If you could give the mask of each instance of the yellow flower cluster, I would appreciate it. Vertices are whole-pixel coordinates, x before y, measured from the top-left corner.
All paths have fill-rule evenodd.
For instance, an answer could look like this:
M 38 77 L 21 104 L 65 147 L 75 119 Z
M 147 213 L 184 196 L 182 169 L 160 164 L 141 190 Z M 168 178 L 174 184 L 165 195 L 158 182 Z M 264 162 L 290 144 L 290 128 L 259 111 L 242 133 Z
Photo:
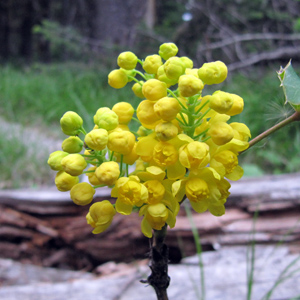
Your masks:
M 242 112 L 244 105 L 243 99 L 237 95 L 218 90 L 210 95 L 204 95 L 205 85 L 219 84 L 227 78 L 227 66 L 221 61 L 205 63 L 201 68 L 194 68 L 193 63 L 189 58 L 176 56 L 178 52 L 177 46 L 172 43 L 161 44 L 158 54 L 150 55 L 141 61 L 134 53 L 128 51 L 120 54 L 117 60 L 119 68 L 110 72 L 107 83 L 114 88 L 119 89 L 131 82 L 134 95 L 142 99 L 135 110 L 129 102 L 119 102 L 111 108 L 105 107 L 99 108 L 93 118 L 95 126 L 88 132 L 84 131 L 82 118 L 76 112 L 66 112 L 60 120 L 62 131 L 69 136 L 62 144 L 62 150 L 51 153 L 48 162 L 51 168 L 57 172 L 55 183 L 59 191 L 70 191 L 70 198 L 78 205 L 91 204 L 96 189 L 105 186 L 112 187 L 111 195 L 115 202 L 106 200 L 92 204 L 86 220 L 94 229 L 92 233 L 100 233 L 108 228 L 116 212 L 127 216 L 137 210 L 142 217 L 141 229 L 145 236 L 152 237 L 152 230 L 161 230 L 166 224 L 174 228 L 181 203 L 187 198 L 195 211 L 200 213 L 209 210 L 215 217 L 225 214 L 225 203 L 229 193 L 230 184 L 228 180 L 238 180 L 243 176 L 243 170 L 238 163 L 238 154 L 249 146 L 250 131 L 244 123 L 229 122 L 231 117 Z M 131 131 L 131 122 L 139 122 L 140 126 L 137 132 Z M 89 182 L 80 182 L 79 177 L 85 173 Z M 134 170 L 129 172 L 129 165 L 134 166 Z M 84 134 L 83 140 L 78 136 Z

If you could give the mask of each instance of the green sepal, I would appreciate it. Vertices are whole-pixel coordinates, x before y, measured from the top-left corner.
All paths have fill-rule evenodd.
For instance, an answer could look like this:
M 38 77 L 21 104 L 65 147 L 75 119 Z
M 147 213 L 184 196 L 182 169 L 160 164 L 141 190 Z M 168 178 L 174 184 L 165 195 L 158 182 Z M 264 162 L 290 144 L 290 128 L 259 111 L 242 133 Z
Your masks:
M 280 85 L 283 89 L 285 97 L 285 104 L 288 102 L 296 111 L 300 111 L 300 79 L 299 77 L 294 70 L 291 64 L 291 59 L 288 64 L 283 69 L 282 66 L 278 72 L 277 71 L 278 77 L 281 83 Z

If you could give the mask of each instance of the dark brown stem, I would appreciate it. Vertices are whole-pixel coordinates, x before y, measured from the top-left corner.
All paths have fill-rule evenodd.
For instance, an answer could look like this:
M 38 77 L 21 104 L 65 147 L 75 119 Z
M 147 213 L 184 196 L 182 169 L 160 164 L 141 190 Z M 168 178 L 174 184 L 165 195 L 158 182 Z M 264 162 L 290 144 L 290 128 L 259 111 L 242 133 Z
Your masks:
M 262 140 L 267 137 L 271 134 L 289 124 L 295 121 L 300 121 L 300 112 L 296 111 L 295 113 L 286 119 L 270 128 L 253 139 L 249 142 L 249 147 L 245 150 L 241 152 L 240 153 L 240 154 L 246 151 L 251 147 Z
M 167 229 L 167 224 L 160 230 L 154 230 L 153 245 L 152 243 L 151 252 L 150 268 L 152 273 L 146 280 L 140 282 L 146 283 L 152 286 L 156 293 L 158 300 L 168 300 L 167 289 L 169 285 L 170 281 L 170 277 L 168 275 L 168 248 L 164 241 L 166 235 Z

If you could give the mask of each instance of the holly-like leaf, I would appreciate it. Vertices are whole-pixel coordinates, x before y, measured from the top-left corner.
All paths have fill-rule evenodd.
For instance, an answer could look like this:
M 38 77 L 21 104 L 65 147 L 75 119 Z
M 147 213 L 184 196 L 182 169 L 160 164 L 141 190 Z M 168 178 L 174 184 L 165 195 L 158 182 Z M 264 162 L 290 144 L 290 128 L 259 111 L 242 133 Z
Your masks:
M 288 64 L 283 68 L 281 67 L 277 74 L 279 79 L 281 83 L 281 85 L 280 85 L 283 89 L 286 101 L 284 102 L 286 103 L 288 102 L 296 111 L 300 111 L 300 79 L 299 77 L 294 70 L 291 64 L 291 59 Z

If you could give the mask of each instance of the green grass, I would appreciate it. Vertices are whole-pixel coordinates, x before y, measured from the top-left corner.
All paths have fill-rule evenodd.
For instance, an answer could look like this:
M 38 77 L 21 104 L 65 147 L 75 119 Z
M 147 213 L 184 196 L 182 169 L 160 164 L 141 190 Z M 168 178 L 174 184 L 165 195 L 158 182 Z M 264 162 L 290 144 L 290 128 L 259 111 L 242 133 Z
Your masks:
M 22 69 L 15 69 L 11 67 L 4 67 L 0 68 L 0 115 L 4 116 L 10 121 L 26 124 L 37 122 L 42 122 L 49 125 L 53 124 L 57 124 L 61 116 L 68 110 L 76 111 L 83 118 L 86 127 L 91 129 L 92 125 L 92 117 L 98 108 L 105 106 L 112 107 L 116 102 L 123 101 L 137 101 L 137 99 L 130 90 L 129 86 L 121 90 L 116 90 L 110 87 L 107 83 L 107 77 L 109 70 L 101 69 L 101 67 L 91 67 L 84 65 L 79 65 L 70 64 L 66 65 L 38 65 Z

